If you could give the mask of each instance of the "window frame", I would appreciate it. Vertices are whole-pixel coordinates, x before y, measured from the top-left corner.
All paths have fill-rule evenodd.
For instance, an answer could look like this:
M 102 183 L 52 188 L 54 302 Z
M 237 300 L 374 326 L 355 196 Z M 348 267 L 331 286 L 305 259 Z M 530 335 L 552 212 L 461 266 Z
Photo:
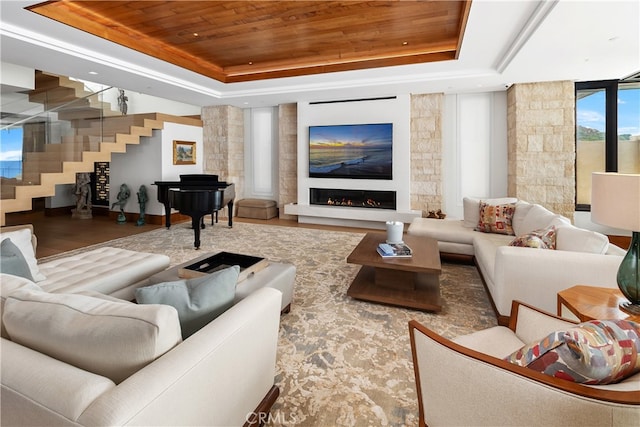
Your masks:
M 578 112 L 577 104 L 578 100 L 578 91 L 582 90 L 597 89 L 605 89 L 605 172 L 618 172 L 618 107 L 617 103 L 618 95 L 618 89 L 620 80 L 605 80 L 599 81 L 575 82 L 575 126 L 577 131 L 578 122 L 577 118 Z M 577 191 L 577 154 L 578 134 L 576 130 L 575 135 L 575 175 L 574 180 L 575 184 L 575 210 L 590 212 L 591 208 L 591 204 L 578 204 L 577 201 L 578 196 Z

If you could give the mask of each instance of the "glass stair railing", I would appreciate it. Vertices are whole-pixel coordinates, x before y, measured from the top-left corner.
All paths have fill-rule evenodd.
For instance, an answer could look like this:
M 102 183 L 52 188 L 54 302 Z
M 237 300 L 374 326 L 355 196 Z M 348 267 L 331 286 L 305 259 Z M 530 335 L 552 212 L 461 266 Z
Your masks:
M 152 129 L 145 126 L 145 119 L 155 119 L 155 114 L 122 115 L 122 104 L 118 104 L 120 91 L 112 86 L 91 90 L 82 82 L 59 76 L 36 72 L 36 88 L 31 91 L 13 95 L 6 100 L 3 95 L 2 112 L 0 119 L 0 184 L 1 192 L 0 219 L 4 225 L 5 213 L 30 210 L 32 198 L 55 195 L 55 184 L 74 184 L 76 172 L 92 172 L 94 161 L 110 161 L 111 152 L 124 152 L 126 143 L 137 143 L 140 136 L 151 136 Z

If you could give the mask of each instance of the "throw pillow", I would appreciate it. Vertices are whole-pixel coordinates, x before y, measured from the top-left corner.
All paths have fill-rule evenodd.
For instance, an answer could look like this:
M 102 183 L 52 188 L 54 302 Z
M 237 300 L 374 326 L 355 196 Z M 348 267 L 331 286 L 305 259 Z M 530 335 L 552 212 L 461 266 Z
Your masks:
M 545 229 L 536 230 L 521 236 L 516 237 L 509 245 L 512 246 L 545 249 L 556 249 L 556 236 L 557 232 L 555 226 L 551 226 Z
M 590 384 L 608 384 L 618 382 L 640 371 L 640 324 L 631 321 L 619 320 L 596 320 L 582 323 L 566 330 L 552 333 L 540 340 L 523 347 L 505 358 L 509 362 L 555 377 L 579 383 Z
M 0 273 L 0 336 L 9 340 L 9 336 L 2 320 L 6 298 L 13 292 L 19 289 L 29 289 L 42 291 L 42 289 L 32 281 L 22 277 L 8 274 Z
M 484 199 L 471 197 L 463 197 L 463 227 L 475 228 L 479 221 L 479 214 L 480 202 L 483 201 L 488 204 L 495 205 L 514 203 L 518 202 L 517 198 L 510 197 L 496 198 L 488 198 Z
M 33 282 L 33 278 L 27 262 L 19 248 L 12 242 L 10 238 L 4 238 L 0 244 L 0 272 L 22 277 L 27 279 Z
M 561 250 L 601 254 L 605 254 L 609 247 L 609 241 L 607 236 L 597 232 L 584 229 L 570 225 L 564 225 L 558 228 L 557 249 Z
M 487 233 L 493 233 L 509 235 L 513 235 L 512 220 L 516 204 L 512 203 L 496 205 L 491 205 L 481 200 L 479 210 L 479 220 L 475 230 Z
M 181 326 L 183 339 L 188 337 L 216 318 L 233 305 L 236 285 L 241 267 L 236 265 L 201 277 L 162 283 L 136 289 L 135 293 L 137 302 L 141 304 L 165 304 L 173 306 L 177 311 Z
M 519 200 L 516 204 L 515 211 L 512 220 L 512 225 L 515 235 L 519 236 L 525 234 L 532 230 L 524 230 L 523 226 L 524 220 L 531 209 L 533 205 L 525 201 Z
M 529 208 L 524 217 L 518 223 L 516 228 L 519 235 L 528 233 L 534 230 L 543 229 L 548 227 L 551 225 L 559 226 L 563 224 L 571 224 L 569 219 L 558 214 L 553 213 L 544 207 L 538 204 L 532 204 Z
M 13 243 L 17 246 L 24 257 L 29 267 L 32 276 L 36 282 L 47 279 L 44 275 L 40 273 L 35 255 L 32 239 L 32 231 L 28 228 L 14 230 L 16 231 L 2 232 L 0 235 L 2 239 L 10 238 Z
M 10 293 L 5 302 L 3 320 L 7 333 L 12 341 L 87 371 L 107 377 L 113 381 L 119 383 L 171 349 L 181 342 L 180 329 L 176 309 L 165 305 L 143 305 L 108 301 L 83 295 L 51 293 L 21 289 Z

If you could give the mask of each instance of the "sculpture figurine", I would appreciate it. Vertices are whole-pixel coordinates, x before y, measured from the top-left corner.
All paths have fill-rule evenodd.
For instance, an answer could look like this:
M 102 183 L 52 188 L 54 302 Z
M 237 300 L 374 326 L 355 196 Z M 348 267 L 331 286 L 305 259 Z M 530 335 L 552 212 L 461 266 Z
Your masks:
M 148 201 L 148 197 L 146 187 L 143 185 L 141 185 L 137 194 L 140 211 L 140 215 L 137 221 L 136 225 L 141 226 L 145 224 L 145 218 L 146 202 Z
M 444 213 L 439 209 L 438 208 L 437 212 L 433 210 L 429 211 L 427 217 L 428 218 L 440 219 L 444 219 L 446 218 L 446 214 Z
M 126 223 L 126 217 L 124 213 L 124 208 L 130 196 L 130 191 L 127 185 L 125 183 L 121 184 L 119 192 L 117 196 L 117 201 L 112 204 L 111 208 L 113 209 L 115 206 L 119 206 L 120 212 L 117 219 L 117 224 L 122 224 Z
M 117 99 L 119 109 L 123 116 L 127 114 L 128 106 L 127 104 L 128 98 L 125 94 L 125 92 L 123 89 L 119 89 L 119 95 Z
M 74 193 L 76 197 L 76 208 L 72 210 L 72 218 L 87 219 L 92 218 L 92 196 L 90 183 L 91 183 L 90 173 L 76 173 L 76 182 L 74 186 Z

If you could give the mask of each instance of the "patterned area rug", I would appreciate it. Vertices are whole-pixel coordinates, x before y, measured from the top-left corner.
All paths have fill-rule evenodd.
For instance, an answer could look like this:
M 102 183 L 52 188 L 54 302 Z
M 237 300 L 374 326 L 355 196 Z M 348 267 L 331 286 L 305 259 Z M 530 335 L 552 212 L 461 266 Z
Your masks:
M 496 320 L 480 278 L 474 266 L 444 263 L 441 278 L 441 290 L 444 307 L 440 313 L 434 314 L 353 300 L 345 294 L 360 267 L 346 263 L 346 258 L 364 235 L 357 233 L 237 223 L 231 229 L 221 224 L 202 230 L 200 251 L 193 250 L 193 231 L 185 223 L 173 225 L 170 230 L 160 229 L 73 251 L 78 252 L 101 246 L 111 246 L 170 255 L 172 265 L 179 264 L 207 252 L 227 251 L 263 257 L 279 262 L 290 262 L 298 267 L 292 311 L 281 318 L 276 383 L 280 389 L 280 396 L 273 407 L 272 425 L 328 426 L 417 426 L 418 411 L 407 321 L 415 319 L 448 338 L 497 325 Z M 46 261 L 62 255 L 42 259 Z

